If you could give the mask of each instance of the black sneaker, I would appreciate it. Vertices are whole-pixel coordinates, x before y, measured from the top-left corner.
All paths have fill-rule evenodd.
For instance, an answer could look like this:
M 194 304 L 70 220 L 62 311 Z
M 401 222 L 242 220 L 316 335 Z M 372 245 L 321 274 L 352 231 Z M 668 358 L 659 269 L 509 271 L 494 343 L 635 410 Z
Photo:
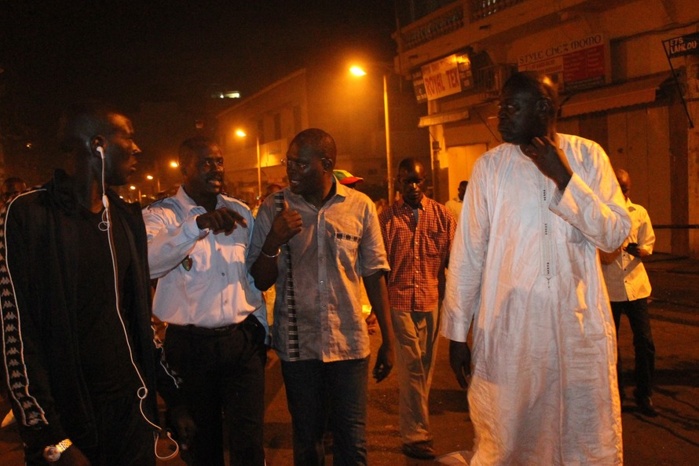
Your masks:
M 406 456 L 417 459 L 435 459 L 435 452 L 431 441 L 421 441 L 417 442 L 403 444 L 402 449 L 403 452 Z
M 641 397 L 636 399 L 636 404 L 640 413 L 645 416 L 650 417 L 657 417 L 659 413 L 657 411 L 654 407 L 652 401 L 651 397 Z

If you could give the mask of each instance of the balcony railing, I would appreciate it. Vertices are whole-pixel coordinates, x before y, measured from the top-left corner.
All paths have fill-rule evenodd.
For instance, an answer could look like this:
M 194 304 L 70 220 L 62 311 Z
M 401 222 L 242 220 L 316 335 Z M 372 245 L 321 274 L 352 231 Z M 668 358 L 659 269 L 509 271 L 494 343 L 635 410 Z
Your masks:
M 501 64 L 481 68 L 474 71 L 474 91 L 482 96 L 483 101 L 491 100 L 498 97 L 504 83 L 516 69 L 515 65 Z
M 401 29 L 400 34 L 402 45 L 404 51 L 412 49 L 444 35 L 451 33 L 462 28 L 467 24 L 477 21 L 502 11 L 527 0 L 468 0 L 457 2 L 453 5 L 446 6 L 419 20 L 407 25 Z
M 459 5 L 445 12 L 438 15 L 426 22 L 420 21 L 412 26 L 408 26 L 401 35 L 403 46 L 406 50 L 414 48 L 436 38 L 457 30 L 464 26 L 464 14 L 462 5 Z
M 472 22 L 477 21 L 486 17 L 497 13 L 510 7 L 523 2 L 524 0 L 470 0 L 470 21 Z

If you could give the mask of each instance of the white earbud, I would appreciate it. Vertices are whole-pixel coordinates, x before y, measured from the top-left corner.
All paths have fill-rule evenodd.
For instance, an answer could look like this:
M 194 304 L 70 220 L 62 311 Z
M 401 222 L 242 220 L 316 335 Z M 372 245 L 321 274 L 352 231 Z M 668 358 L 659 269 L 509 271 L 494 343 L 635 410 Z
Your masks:
M 100 154 L 101 159 L 104 159 L 104 151 L 102 147 L 100 146 L 99 145 L 96 149 Z

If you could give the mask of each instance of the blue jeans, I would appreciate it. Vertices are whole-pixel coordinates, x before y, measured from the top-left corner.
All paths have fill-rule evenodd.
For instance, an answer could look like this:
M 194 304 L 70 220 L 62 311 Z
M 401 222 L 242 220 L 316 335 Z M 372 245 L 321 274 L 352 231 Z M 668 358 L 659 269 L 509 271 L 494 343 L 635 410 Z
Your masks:
M 323 435 L 327 424 L 333 435 L 333 466 L 367 465 L 366 433 L 366 419 L 369 357 L 362 359 L 325 363 L 318 360 L 308 360 L 292 362 L 283 361 L 281 366 L 285 384 L 289 411 L 292 417 L 293 433 L 294 462 L 295 466 L 324 466 Z
M 635 370 L 636 388 L 634 392 L 635 398 L 651 397 L 652 393 L 655 361 L 655 348 L 649 319 L 647 297 L 633 301 L 619 302 L 611 302 L 613 315 L 618 336 L 621 314 L 626 313 L 633 335 L 633 341 L 635 356 Z M 623 388 L 621 374 L 622 370 L 620 353 L 618 354 L 617 369 L 620 394 L 623 398 Z

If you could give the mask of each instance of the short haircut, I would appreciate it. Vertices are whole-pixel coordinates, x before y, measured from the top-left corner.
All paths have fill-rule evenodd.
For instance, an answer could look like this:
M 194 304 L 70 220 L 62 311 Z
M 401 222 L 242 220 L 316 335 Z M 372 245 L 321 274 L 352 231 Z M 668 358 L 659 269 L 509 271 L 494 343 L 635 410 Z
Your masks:
M 96 101 L 85 101 L 74 103 L 68 106 L 63 112 L 59 121 L 58 139 L 60 148 L 63 152 L 71 152 L 75 151 L 83 144 L 93 137 L 100 134 L 105 135 L 111 135 L 115 128 L 111 121 L 111 115 L 119 115 L 123 114 L 111 105 L 104 102 Z
M 299 149 L 306 148 L 310 149 L 313 155 L 322 158 L 327 158 L 335 162 L 337 151 L 335 142 L 330 134 L 321 129 L 315 128 L 309 128 L 297 134 L 290 143 L 290 147 L 296 145 Z
M 218 145 L 212 138 L 204 136 L 196 136 L 187 139 L 180 144 L 179 153 L 179 161 L 180 167 L 187 165 L 191 160 L 191 159 L 207 152 L 210 148 Z
M 402 171 L 400 170 L 411 171 L 415 166 L 419 165 L 422 166 L 421 162 L 415 158 L 403 158 L 405 159 L 401 160 L 398 166 L 398 172 Z M 424 170 L 424 165 L 423 168 Z

